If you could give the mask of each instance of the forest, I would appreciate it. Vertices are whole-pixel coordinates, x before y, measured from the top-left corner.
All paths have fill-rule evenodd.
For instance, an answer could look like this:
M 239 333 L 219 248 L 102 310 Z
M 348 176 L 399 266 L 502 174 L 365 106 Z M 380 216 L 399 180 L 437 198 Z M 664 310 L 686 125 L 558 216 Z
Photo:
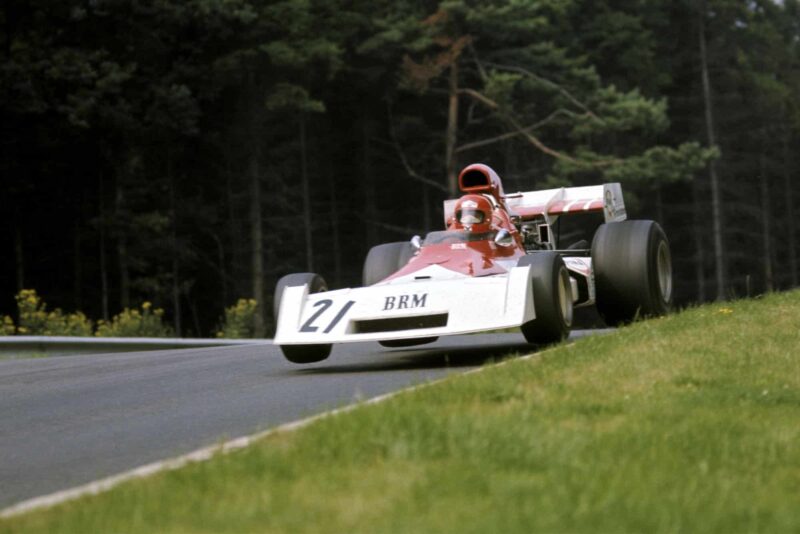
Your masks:
M 0 316 L 15 314 L 15 294 L 33 288 L 51 305 L 102 320 L 147 301 L 162 309 L 177 336 L 212 336 L 224 309 L 243 297 L 258 302 L 257 336 L 272 335 L 272 291 L 278 278 L 290 272 L 318 272 L 335 288 L 360 285 L 363 260 L 370 247 L 443 228 L 442 201 L 457 196 L 455 178 L 461 167 L 477 161 L 494 167 L 508 192 L 621 181 L 630 217 L 659 220 L 671 242 L 677 305 L 757 295 L 798 285 L 797 199 L 800 192 L 800 4 L 793 0 L 7 0 L 0 5 L 0 192 Z

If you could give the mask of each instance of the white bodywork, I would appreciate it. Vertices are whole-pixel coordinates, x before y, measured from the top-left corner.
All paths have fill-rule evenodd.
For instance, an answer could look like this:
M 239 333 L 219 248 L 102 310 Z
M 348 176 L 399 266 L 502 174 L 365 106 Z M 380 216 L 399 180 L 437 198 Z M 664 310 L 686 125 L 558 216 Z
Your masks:
M 308 294 L 308 286 L 286 287 L 282 296 L 275 339 L 277 345 L 334 343 L 425 338 L 517 327 L 535 318 L 530 266 L 513 267 L 505 274 L 481 277 L 471 277 L 433 265 L 410 275 L 362 288 L 352 288 L 313 294 Z M 564 258 L 571 275 L 573 300 L 577 300 L 579 295 L 576 277 L 586 278 L 591 299 L 580 302 L 580 306 L 594 304 L 594 284 L 591 271 L 591 258 Z M 399 322 L 408 321 L 436 321 L 437 326 L 402 325 L 409 328 L 397 329 Z M 385 321 L 382 328 L 372 321 Z
M 482 277 L 470 277 L 433 265 L 406 277 L 368 287 L 345 289 L 308 295 L 308 286 L 287 287 L 282 296 L 275 341 L 277 345 L 331 343 L 395 339 L 406 339 L 468 333 L 519 326 L 535 317 L 531 284 L 530 267 L 514 267 L 506 274 Z M 363 332 L 365 321 L 438 317 L 437 322 L 446 314 L 445 324 L 441 326 L 372 332 Z

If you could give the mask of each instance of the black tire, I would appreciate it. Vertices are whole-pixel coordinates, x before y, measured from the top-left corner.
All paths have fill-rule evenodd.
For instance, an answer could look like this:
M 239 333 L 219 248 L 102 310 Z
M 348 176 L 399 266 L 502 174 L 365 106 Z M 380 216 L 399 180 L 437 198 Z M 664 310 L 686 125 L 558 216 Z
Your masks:
M 289 361 L 296 364 L 304 364 L 320 362 L 328 358 L 332 350 L 332 344 L 317 344 L 315 345 L 282 345 L 280 348 L 285 358 Z
M 317 293 L 327 291 L 327 285 L 322 277 L 314 273 L 295 273 L 283 277 L 277 282 L 274 294 L 273 307 L 274 317 L 277 324 L 279 310 L 283 292 L 286 287 L 302 286 L 308 284 L 310 293 Z M 331 354 L 332 344 L 314 344 L 312 345 L 281 345 L 280 348 L 286 359 L 293 363 L 301 364 L 318 362 L 324 360 Z
M 672 271 L 669 244 L 664 232 L 656 222 L 648 220 L 632 220 L 604 224 L 599 227 L 594 237 L 591 251 L 596 287 L 596 304 L 598 311 L 608 325 L 614 326 L 630 322 L 639 317 L 653 317 L 668 313 L 672 304 Z
M 414 248 L 410 242 L 395 242 L 378 245 L 371 248 L 366 258 L 363 269 L 362 278 L 363 286 L 369 286 L 381 281 L 397 271 L 408 263 L 414 253 Z
M 522 325 L 521 330 L 528 343 L 545 344 L 559 342 L 568 336 L 572 325 L 573 307 L 572 293 L 569 273 L 563 260 L 558 253 L 550 251 L 541 251 L 520 258 L 518 266 L 531 265 L 534 306 L 536 318 Z

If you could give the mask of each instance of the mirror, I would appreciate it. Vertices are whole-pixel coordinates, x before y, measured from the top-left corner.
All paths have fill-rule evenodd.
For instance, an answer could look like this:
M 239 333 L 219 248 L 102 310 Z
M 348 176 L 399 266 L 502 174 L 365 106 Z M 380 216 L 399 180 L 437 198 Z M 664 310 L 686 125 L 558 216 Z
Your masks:
M 422 240 L 420 236 L 418 235 L 414 235 L 411 239 L 410 241 L 415 250 L 420 250 L 422 245 Z
M 513 237 L 508 230 L 502 229 L 497 232 L 494 241 L 498 246 L 508 247 L 513 245 L 514 241 Z
M 539 224 L 538 227 L 539 239 L 541 243 L 550 244 L 550 226 L 547 224 Z

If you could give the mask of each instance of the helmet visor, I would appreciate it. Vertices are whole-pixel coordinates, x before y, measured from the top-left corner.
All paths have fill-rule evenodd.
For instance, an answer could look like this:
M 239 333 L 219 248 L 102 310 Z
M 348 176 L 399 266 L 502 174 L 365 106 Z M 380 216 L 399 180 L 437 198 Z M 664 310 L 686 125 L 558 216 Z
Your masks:
M 483 222 L 485 218 L 485 214 L 481 211 L 476 209 L 461 209 L 457 215 L 459 222 L 463 225 L 468 225 L 479 224 Z

